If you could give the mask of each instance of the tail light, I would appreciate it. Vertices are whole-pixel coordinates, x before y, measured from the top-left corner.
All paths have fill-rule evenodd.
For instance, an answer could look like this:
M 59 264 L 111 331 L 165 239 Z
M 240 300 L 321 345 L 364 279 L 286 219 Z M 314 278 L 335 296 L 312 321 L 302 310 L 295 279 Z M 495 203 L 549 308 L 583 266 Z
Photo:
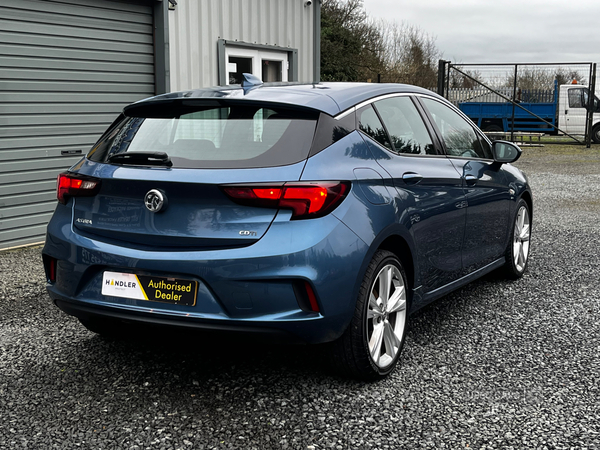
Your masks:
M 236 203 L 251 206 L 288 209 L 292 210 L 292 220 L 322 217 L 335 209 L 347 195 L 350 186 L 349 182 L 292 182 L 278 185 L 274 184 L 232 185 L 222 187 L 223 191 Z
M 68 173 L 62 173 L 58 176 L 57 183 L 57 199 L 62 204 L 66 204 L 69 197 L 93 196 L 96 195 L 100 187 L 100 179 L 83 175 Z

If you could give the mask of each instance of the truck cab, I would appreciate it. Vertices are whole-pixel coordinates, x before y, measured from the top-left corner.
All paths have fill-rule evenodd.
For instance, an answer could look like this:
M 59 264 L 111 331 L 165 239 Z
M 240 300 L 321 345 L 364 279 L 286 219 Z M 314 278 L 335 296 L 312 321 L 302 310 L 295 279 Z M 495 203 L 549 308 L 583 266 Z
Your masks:
M 587 106 L 589 101 L 589 91 L 588 86 L 575 84 L 560 85 L 558 112 L 558 127 L 566 133 L 577 136 L 585 134 Z M 600 143 L 600 101 L 597 96 L 594 96 L 593 109 L 594 107 L 593 126 L 593 139 L 595 143 Z

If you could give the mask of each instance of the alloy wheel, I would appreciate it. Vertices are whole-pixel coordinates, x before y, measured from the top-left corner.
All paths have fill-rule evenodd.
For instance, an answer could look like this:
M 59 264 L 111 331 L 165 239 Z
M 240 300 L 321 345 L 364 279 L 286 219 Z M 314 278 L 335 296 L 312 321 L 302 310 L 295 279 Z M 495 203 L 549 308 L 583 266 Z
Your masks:
M 527 261 L 529 251 L 530 235 L 530 221 L 528 209 L 523 204 L 519 209 L 516 219 L 514 228 L 513 247 L 513 258 L 516 269 L 520 272 L 524 271 Z
M 401 347 L 406 321 L 407 306 L 406 295 L 406 288 L 403 277 L 398 267 L 392 264 L 387 264 L 380 270 L 371 287 L 369 294 L 369 300 L 367 308 L 366 325 L 369 353 L 374 363 L 381 369 L 385 368 L 394 362 Z

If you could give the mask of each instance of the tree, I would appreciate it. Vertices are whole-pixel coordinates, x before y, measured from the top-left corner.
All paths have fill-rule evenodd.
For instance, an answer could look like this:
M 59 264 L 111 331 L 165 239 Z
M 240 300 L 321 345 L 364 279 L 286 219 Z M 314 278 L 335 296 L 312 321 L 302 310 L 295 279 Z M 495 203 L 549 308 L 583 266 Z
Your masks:
M 559 85 L 564 84 L 570 84 L 575 78 L 580 84 L 585 84 L 585 79 L 577 70 L 569 69 L 561 67 L 557 69 L 554 67 L 547 67 L 519 68 L 517 74 L 517 88 L 524 90 L 553 90 L 555 79 Z M 514 83 L 514 74 L 509 74 L 504 86 L 512 87 Z
M 559 85 L 572 83 L 573 80 L 575 80 L 580 84 L 586 84 L 586 80 L 584 76 L 580 74 L 577 70 L 567 69 L 562 67 L 555 71 L 555 78 Z
M 321 79 L 325 81 L 361 81 L 376 80 L 380 75 L 383 82 L 396 82 L 413 84 L 429 88 L 437 85 L 437 65 L 442 54 L 436 47 L 435 38 L 419 28 L 405 23 L 391 22 L 384 20 L 370 20 L 363 8 L 362 0 L 323 0 L 321 12 Z
M 459 65 L 453 65 L 453 67 L 460 69 L 463 74 L 451 69 L 450 73 L 449 86 L 451 88 L 461 88 L 472 89 L 480 87 L 479 81 L 484 81 L 481 72 L 468 70 L 464 68 Z
M 379 55 L 381 51 L 380 47 L 381 41 L 379 31 L 368 22 L 366 13 L 363 9 L 362 0 L 323 0 L 321 12 L 321 79 L 325 81 L 366 81 L 372 74 L 376 73 L 381 64 Z
M 435 44 L 435 38 L 418 27 L 402 22 L 392 22 L 381 19 L 377 24 L 383 39 L 383 58 L 386 68 L 385 81 L 407 83 L 429 88 L 437 85 L 437 78 L 438 60 L 443 56 Z

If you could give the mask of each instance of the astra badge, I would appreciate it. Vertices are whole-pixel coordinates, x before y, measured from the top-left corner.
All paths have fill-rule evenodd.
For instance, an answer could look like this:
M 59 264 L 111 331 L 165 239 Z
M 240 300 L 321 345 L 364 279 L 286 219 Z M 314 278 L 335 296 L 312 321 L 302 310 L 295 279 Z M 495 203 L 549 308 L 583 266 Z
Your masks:
M 167 203 L 166 199 L 166 195 L 161 191 L 157 189 L 152 189 L 145 195 L 144 202 L 147 209 L 153 213 L 157 213 L 166 208 Z

